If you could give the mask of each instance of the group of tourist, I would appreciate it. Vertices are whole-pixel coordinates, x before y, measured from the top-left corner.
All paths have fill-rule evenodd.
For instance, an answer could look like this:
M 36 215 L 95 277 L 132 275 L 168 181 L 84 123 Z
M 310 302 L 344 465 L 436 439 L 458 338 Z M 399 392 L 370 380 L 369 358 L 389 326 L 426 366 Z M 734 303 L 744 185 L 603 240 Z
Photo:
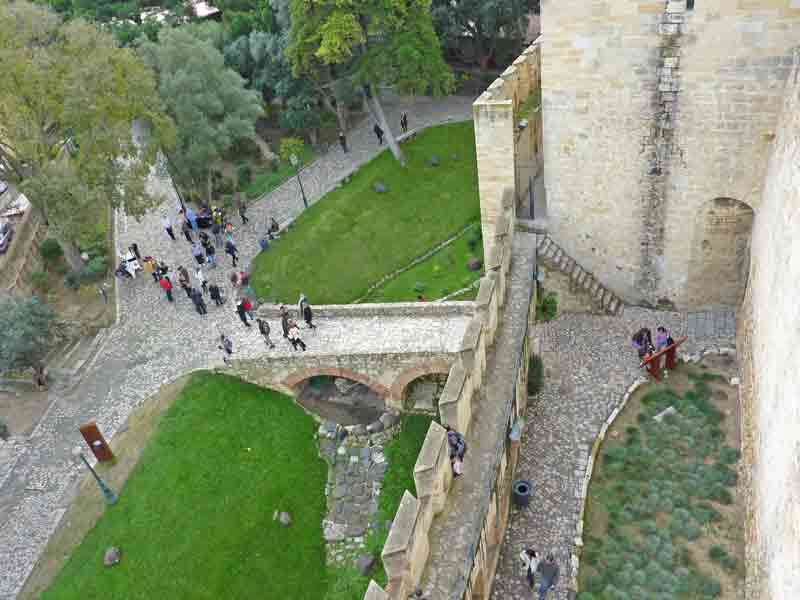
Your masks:
M 383 144 L 385 132 L 380 126 L 380 124 L 376 122 L 373 127 L 373 131 L 377 138 L 379 146 Z M 343 130 L 339 130 L 338 139 L 343 152 L 347 154 L 349 150 L 346 136 Z M 408 132 L 408 116 L 406 112 L 402 112 L 400 119 L 400 126 L 403 133 Z
M 538 592 L 539 600 L 545 600 L 547 594 L 557 583 L 559 576 L 559 568 L 556 562 L 553 554 L 548 554 L 544 560 L 540 560 L 539 555 L 536 550 L 528 548 L 523 550 L 520 555 L 525 570 L 526 578 L 531 590 L 535 590 L 535 583 L 537 575 L 540 580 Z
M 665 327 L 658 326 L 654 345 L 652 335 L 650 328 L 643 327 L 632 336 L 632 346 L 636 350 L 641 361 L 640 367 L 649 359 L 651 355 L 660 351 L 675 343 L 671 335 Z
M 164 262 L 149 256 L 142 257 L 136 243 L 131 244 L 121 260 L 117 275 L 126 278 L 134 278 L 139 270 L 146 270 L 162 289 L 168 302 L 175 302 L 173 277 L 177 276 L 177 284 L 185 293 L 199 315 L 207 315 L 206 295 L 217 307 L 225 305 L 226 299 L 221 287 L 209 279 L 203 267 L 217 269 L 216 250 L 220 246 L 231 257 L 232 267 L 237 268 L 239 252 L 234 239 L 235 226 L 226 218 L 224 210 L 216 207 L 202 207 L 199 212 L 190 207 L 180 209 L 178 214 L 182 216 L 181 231 L 190 247 L 190 252 L 196 263 L 193 277 L 184 265 L 177 266 L 174 276 L 169 266 Z M 286 307 L 281 305 L 281 320 L 284 338 L 288 340 L 294 350 L 306 351 L 307 347 L 301 336 L 299 322 L 305 322 L 307 329 L 315 329 L 312 308 L 306 296 L 301 294 L 297 307 L 297 320 L 291 318 Z M 245 292 L 237 297 L 235 308 L 238 317 L 247 328 L 252 327 L 250 320 L 256 321 L 260 333 L 269 349 L 274 349 L 275 345 L 270 337 L 271 330 L 267 321 L 256 317 L 253 302 Z M 229 277 L 233 290 L 249 288 L 249 276 L 246 272 L 234 270 Z M 221 332 L 218 349 L 223 350 L 223 361 L 229 365 L 233 350 L 233 341 Z M 274 217 L 270 222 L 261 245 L 263 251 L 270 245 L 267 240 L 276 239 L 281 229 Z M 161 216 L 161 225 L 171 240 L 177 241 L 172 220 L 164 212 Z M 239 204 L 238 210 L 243 226 L 249 222 L 243 204 Z M 201 229 L 210 227 L 213 237 Z

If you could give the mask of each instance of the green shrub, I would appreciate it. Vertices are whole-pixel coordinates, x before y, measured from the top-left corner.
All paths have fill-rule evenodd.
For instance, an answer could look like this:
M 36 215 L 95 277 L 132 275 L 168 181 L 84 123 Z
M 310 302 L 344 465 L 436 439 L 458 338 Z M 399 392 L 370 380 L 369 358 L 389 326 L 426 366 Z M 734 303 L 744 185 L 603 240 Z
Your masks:
M 95 282 L 105 277 L 108 267 L 108 263 L 105 257 L 98 256 L 91 259 L 87 265 L 80 271 L 80 279 L 81 283 L 88 283 Z
M 29 281 L 33 288 L 38 291 L 45 292 L 49 289 L 50 285 L 50 277 L 46 272 L 42 271 L 32 271 L 29 276 Z
M 558 303 L 556 295 L 552 293 L 549 293 L 544 296 L 537 305 L 536 312 L 536 319 L 542 321 L 549 321 L 553 319 L 557 316 L 557 311 Z
M 79 289 L 81 282 L 81 271 L 72 270 L 67 273 L 64 278 L 64 284 L 68 289 L 75 290 Z
M 47 238 L 41 243 L 39 251 L 46 264 L 49 266 L 53 264 L 63 257 L 63 250 L 58 241 L 52 238 Z
M 542 360 L 540 356 L 535 355 L 529 358 L 528 373 L 528 395 L 533 396 L 537 394 L 541 391 L 543 384 L 543 377 L 544 373 Z
M 10 434 L 7 424 L 4 419 L 0 416 L 0 439 L 7 440 Z
M 351 600 L 355 598 L 359 598 L 363 596 L 369 584 L 369 578 L 361 575 L 358 571 L 352 568 L 346 569 L 336 569 L 331 572 L 331 581 L 324 600 Z
M 424 282 L 423 282 L 417 281 L 419 282 L 416 282 L 414 287 L 414 291 L 418 293 L 422 293 L 426 288 L 426 286 Z
M 239 189 L 243 189 L 248 186 L 249 186 L 252 180 L 252 169 L 248 163 L 242 163 L 237 166 L 237 173 L 238 185 Z
M 736 449 L 726 446 L 721 451 L 719 460 L 723 463 L 729 465 L 734 464 L 739 461 L 741 455 L 740 452 Z
M 467 240 L 468 247 L 471 251 L 475 251 L 475 250 L 482 239 L 482 232 L 481 227 L 477 226 L 472 229 L 468 235 Z

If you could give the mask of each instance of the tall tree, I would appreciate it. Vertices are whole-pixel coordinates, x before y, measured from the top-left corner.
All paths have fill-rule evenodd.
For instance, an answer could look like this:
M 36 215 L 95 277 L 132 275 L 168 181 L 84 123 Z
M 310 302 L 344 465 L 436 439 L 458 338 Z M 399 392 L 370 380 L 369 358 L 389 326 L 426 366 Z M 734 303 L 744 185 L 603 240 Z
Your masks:
M 173 117 L 177 126 L 176 152 L 169 157 L 180 181 L 200 192 L 205 186 L 209 203 L 212 195 L 212 166 L 236 141 L 255 135 L 255 121 L 263 113 L 259 96 L 256 92 L 246 89 L 243 78 L 225 65 L 222 53 L 208 40 L 200 39 L 184 28 L 160 30 L 158 44 L 146 41 L 139 48 L 146 62 L 154 68 L 158 77 L 158 89 L 169 114 Z
M 36 297 L 24 298 L 5 296 L 0 299 L 0 330 L 3 334 L 0 338 L 0 372 L 12 369 L 36 367 L 40 364 L 50 346 L 55 321 L 53 311 Z
M 455 84 L 452 73 L 442 58 L 440 45 L 431 20 L 430 0 L 395 0 L 388 2 L 373 0 L 291 0 L 291 43 L 288 50 L 295 74 L 304 75 L 321 85 L 340 79 L 344 75 L 350 75 L 362 87 L 367 106 L 386 134 L 390 149 L 400 163 L 405 165 L 405 159 L 385 117 L 378 93 L 379 84 L 395 85 L 402 93 L 419 94 L 427 93 L 442 94 L 450 92 Z
M 526 34 L 528 14 L 531 9 L 529 0 L 432 0 L 432 14 L 436 29 L 442 39 L 457 47 L 463 39 L 471 40 L 477 58 L 480 64 L 485 64 L 485 59 L 492 56 L 497 48 L 498 40 L 503 37 L 521 42 Z
M 64 24 L 46 8 L 20 1 L 0 3 L 0 62 L 3 66 L 4 83 L 0 88 L 0 169 L 4 178 L 16 184 L 42 212 L 64 247 L 66 257 L 75 268 L 81 265 L 76 245 L 87 214 L 105 206 L 124 207 L 129 214 L 140 217 L 156 200 L 145 193 L 144 181 L 155 163 L 158 148 L 172 143 L 175 128 L 162 109 L 152 72 L 130 50 L 118 48 L 111 35 L 79 19 Z M 137 120 L 149 123 L 153 138 L 138 146 L 132 141 L 132 125 Z

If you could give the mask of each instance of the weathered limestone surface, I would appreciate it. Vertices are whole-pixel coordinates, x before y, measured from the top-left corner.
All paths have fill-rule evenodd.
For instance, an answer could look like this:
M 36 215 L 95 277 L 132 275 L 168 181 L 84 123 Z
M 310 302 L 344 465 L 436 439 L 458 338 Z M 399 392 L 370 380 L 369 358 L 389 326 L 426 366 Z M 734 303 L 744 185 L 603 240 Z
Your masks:
M 734 290 L 719 294 L 730 281 L 731 268 L 718 268 L 714 249 L 727 248 L 719 254 L 727 257 L 736 246 L 737 229 L 747 228 L 747 218 L 708 222 L 708 204 L 719 197 L 737 199 L 758 212 L 769 151 L 791 62 L 791 51 L 800 36 L 800 4 L 774 0 L 760 2 L 698 1 L 694 10 L 677 19 L 686 6 L 684 0 L 604 0 L 588 4 L 583 0 L 567 0 L 544 4 L 542 18 L 542 76 L 545 180 L 550 234 L 574 258 L 627 301 L 656 303 L 664 299 L 676 307 L 696 309 L 714 306 L 738 306 L 746 283 L 742 277 Z M 654 159 L 654 132 L 668 132 L 673 141 L 658 160 Z M 645 263 L 641 246 L 647 242 L 650 260 Z M 664 50 L 677 39 L 678 52 Z M 718 241 L 707 237 L 709 224 Z M 740 250 L 746 263 L 746 247 Z
M 800 105 L 800 84 L 798 78 L 800 55 L 796 54 L 794 71 L 787 86 L 782 118 L 767 172 L 762 200 L 757 213 L 753 232 L 751 278 L 740 326 L 740 346 L 745 350 L 742 394 L 744 459 L 753 467 L 747 482 L 752 493 L 746 524 L 747 572 L 747 598 L 777 600 L 800 597 L 800 470 L 797 463 L 800 446 L 800 361 L 796 352 L 800 333 L 800 308 L 797 293 L 800 276 Z

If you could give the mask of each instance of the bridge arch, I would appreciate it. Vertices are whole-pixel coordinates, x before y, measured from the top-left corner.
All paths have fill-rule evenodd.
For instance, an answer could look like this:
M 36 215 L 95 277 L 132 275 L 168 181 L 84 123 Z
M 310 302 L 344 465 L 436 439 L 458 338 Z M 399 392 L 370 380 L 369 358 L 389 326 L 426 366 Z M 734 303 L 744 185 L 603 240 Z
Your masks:
M 330 376 L 348 379 L 365 385 L 387 400 L 391 391 L 387 387 L 369 376 L 344 368 L 334 367 L 309 367 L 294 372 L 287 376 L 282 382 L 283 386 L 296 392 L 299 384 L 315 376 Z
M 387 405 L 391 405 L 395 407 L 401 408 L 409 385 L 416 380 L 427 375 L 448 375 L 451 368 L 451 363 L 445 360 L 439 359 L 435 359 L 426 361 L 405 370 L 400 373 L 396 378 L 390 389 L 390 393 L 387 397 Z

